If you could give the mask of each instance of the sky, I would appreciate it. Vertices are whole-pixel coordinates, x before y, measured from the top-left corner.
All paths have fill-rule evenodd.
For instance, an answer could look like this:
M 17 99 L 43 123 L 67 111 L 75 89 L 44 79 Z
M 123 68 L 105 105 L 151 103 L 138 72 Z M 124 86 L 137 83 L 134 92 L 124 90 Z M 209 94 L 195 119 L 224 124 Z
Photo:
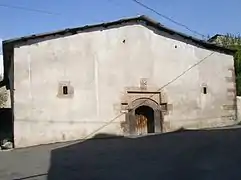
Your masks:
M 131 0 L 49 0 L 45 0 L 41 1 L 37 0 L 0 0 L 0 39 L 4 39 L 4 40 L 27 35 L 57 30 L 108 21 L 139 15 L 146 15 L 166 26 L 174 29 L 197 37 L 202 38 L 182 27 L 142 7 Z M 241 33 L 241 23 L 240 19 L 241 15 L 240 6 L 241 8 L 241 0 L 159 0 L 138 0 L 141 2 L 170 18 L 183 24 L 189 27 L 189 28 L 207 36 L 211 36 L 217 34 L 224 34 L 228 33 L 237 34 Z M 3 7 L 4 6 L 18 6 L 51 12 L 50 14 L 24 10 L 20 9 Z
M 1 25 L 0 30 L 0 38 L 5 39 L 37 33 L 46 32 L 71 27 L 79 26 L 101 22 L 115 20 L 121 18 L 145 14 L 158 21 L 164 25 L 189 34 L 193 35 L 191 32 L 175 24 L 142 7 L 130 0 L 49 0 L 45 0 L 41 1 L 37 0 L 0 0 L 0 21 Z M 236 34 L 241 32 L 241 20 L 240 22 L 241 13 L 240 9 L 241 5 L 241 0 L 159 0 L 138 0 L 141 2 L 153 8 L 157 11 L 205 35 L 213 35 L 217 33 L 232 33 Z M 54 14 L 47 14 L 11 8 L 1 7 L 1 5 L 7 5 L 20 6 L 52 12 Z

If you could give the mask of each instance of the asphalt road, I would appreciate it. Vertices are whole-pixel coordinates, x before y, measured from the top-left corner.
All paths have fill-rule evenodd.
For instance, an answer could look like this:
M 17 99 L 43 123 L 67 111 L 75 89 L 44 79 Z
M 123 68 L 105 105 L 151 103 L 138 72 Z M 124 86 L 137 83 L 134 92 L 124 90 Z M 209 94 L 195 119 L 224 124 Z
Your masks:
M 6 152 L 0 152 L 0 180 L 24 179 L 31 180 L 35 179 L 40 180 L 46 179 L 49 180 L 70 180 L 74 179 L 87 180 L 109 180 L 113 179 L 117 180 L 130 179 L 147 180 L 145 179 L 177 180 L 182 179 L 189 180 L 241 180 L 241 129 L 211 130 L 209 131 L 191 131 L 179 132 L 135 138 L 94 139 L 70 145 L 65 143 L 63 148 L 62 144 L 58 144 L 22 149 Z

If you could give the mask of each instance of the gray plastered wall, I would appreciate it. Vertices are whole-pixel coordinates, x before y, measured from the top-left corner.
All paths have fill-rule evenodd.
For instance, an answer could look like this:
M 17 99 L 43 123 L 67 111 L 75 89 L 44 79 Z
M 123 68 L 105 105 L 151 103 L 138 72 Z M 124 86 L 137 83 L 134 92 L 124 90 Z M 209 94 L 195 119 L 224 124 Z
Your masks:
M 128 93 L 128 88 L 132 91 L 140 89 L 144 91 L 156 91 L 167 84 L 193 65 L 209 55 L 206 60 L 168 85 L 162 88 L 156 100 L 161 99 L 162 103 L 167 104 L 168 111 L 163 116 L 163 127 L 167 133 L 181 127 L 194 128 L 212 127 L 228 125 L 235 123 L 235 113 L 235 109 L 224 110 L 222 105 L 234 105 L 235 97 L 230 95 L 232 92 L 235 96 L 235 82 L 227 81 L 227 77 L 231 77 L 233 73 L 229 70 L 233 65 L 233 56 L 217 52 L 209 56 L 213 52 L 167 34 L 163 32 L 156 32 L 151 28 L 136 24 L 117 27 L 109 29 L 86 32 L 68 36 L 50 37 L 39 41 L 22 44 L 14 48 L 14 66 L 11 78 L 14 83 L 14 126 L 15 147 L 21 147 L 40 144 L 88 138 L 97 133 L 105 133 L 119 135 L 124 134 L 121 124 L 125 119 L 125 113 L 120 115 L 123 101 Z M 70 81 L 70 86 L 74 88 L 71 98 L 62 98 L 58 97 L 60 81 Z M 207 85 L 207 94 L 202 93 L 202 84 Z M 143 81 L 147 79 L 147 86 Z

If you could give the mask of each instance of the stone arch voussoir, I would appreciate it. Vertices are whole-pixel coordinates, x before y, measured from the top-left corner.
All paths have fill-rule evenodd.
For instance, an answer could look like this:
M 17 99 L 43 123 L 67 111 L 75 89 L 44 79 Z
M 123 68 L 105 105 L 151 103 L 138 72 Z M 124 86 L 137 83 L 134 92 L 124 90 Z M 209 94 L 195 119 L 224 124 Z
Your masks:
M 155 101 L 149 98 L 140 98 L 136 99 L 129 104 L 129 108 L 131 111 L 131 109 L 135 110 L 137 108 L 141 106 L 146 106 L 150 107 L 155 111 L 161 110 L 159 104 Z

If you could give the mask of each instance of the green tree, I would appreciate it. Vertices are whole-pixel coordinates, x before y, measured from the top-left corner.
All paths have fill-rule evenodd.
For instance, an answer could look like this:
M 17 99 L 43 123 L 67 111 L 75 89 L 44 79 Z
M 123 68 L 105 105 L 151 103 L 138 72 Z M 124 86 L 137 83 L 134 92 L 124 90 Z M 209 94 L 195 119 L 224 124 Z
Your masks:
M 241 94 L 241 37 L 240 35 L 236 35 L 228 34 L 227 35 L 219 37 L 216 41 L 217 44 L 233 49 L 237 50 L 236 51 L 234 58 L 235 72 L 236 77 L 236 81 L 237 95 L 240 96 Z

